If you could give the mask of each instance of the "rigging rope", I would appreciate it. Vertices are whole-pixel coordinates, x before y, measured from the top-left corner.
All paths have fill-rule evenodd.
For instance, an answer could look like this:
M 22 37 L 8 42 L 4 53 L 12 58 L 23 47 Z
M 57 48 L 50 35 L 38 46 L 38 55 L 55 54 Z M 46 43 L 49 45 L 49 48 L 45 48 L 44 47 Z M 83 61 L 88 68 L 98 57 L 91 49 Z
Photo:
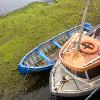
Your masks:
M 82 17 L 81 19 L 82 15 L 82 14 L 84 7 L 84 2 L 82 5 L 82 9 L 81 7 L 82 11 L 81 9 L 80 14 L 77 20 L 76 25 L 76 26 L 80 24 L 81 22 Z

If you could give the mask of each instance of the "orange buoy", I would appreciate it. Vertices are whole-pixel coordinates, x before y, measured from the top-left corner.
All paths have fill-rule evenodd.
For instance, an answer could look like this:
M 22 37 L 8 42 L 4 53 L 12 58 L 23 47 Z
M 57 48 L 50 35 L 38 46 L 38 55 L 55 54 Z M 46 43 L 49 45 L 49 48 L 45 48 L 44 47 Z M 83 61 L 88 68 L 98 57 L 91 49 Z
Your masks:
M 80 51 L 84 53 L 91 54 L 97 52 L 98 48 L 98 45 L 97 45 L 95 40 L 91 38 L 85 38 L 81 40 L 81 42 Z

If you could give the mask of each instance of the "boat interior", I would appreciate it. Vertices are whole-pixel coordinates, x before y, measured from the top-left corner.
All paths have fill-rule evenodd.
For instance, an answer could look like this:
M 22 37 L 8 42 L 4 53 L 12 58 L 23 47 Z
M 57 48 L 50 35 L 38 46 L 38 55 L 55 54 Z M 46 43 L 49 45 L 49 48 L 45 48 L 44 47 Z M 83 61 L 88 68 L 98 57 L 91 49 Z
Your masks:
M 53 38 L 52 38 L 48 41 L 47 41 L 40 45 L 36 48 L 34 49 L 25 56 L 27 57 L 24 57 L 23 64 L 23 65 L 27 66 L 31 66 L 38 67 L 42 66 L 44 67 L 50 64 L 51 65 L 52 65 L 56 62 L 54 61 L 57 61 L 59 57 L 59 52 L 62 47 L 63 44 L 69 39 L 71 34 L 75 32 L 78 32 L 80 28 L 79 27 L 79 26 L 76 27 L 71 29 L 58 35 Z

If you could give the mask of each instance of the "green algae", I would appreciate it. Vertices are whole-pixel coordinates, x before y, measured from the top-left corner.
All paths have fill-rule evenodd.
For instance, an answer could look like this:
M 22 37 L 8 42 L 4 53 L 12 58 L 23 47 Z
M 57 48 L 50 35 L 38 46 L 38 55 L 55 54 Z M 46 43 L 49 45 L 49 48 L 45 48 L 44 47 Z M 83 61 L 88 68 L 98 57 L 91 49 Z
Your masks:
M 77 25 L 80 24 L 82 16 L 83 4 L 82 0 L 57 0 L 57 3 L 52 4 L 40 3 L 34 3 L 24 8 L 17 11 L 11 13 L 5 16 L 1 16 L 0 19 L 0 98 L 5 100 L 9 100 L 11 99 L 18 94 L 26 89 L 25 83 L 27 80 L 25 82 L 25 77 L 19 74 L 17 68 L 18 63 L 20 60 L 26 53 L 39 44 L 44 41 L 47 40 L 58 33 L 59 33 L 66 30 L 67 29 Z M 96 10 L 92 2 L 91 3 L 89 8 L 89 12 L 87 16 L 87 22 L 89 22 L 93 24 L 93 25 L 97 25 L 100 21 L 99 17 L 97 15 Z M 99 12 L 100 9 L 100 5 L 99 7 L 100 1 L 100 0 L 96 0 L 97 8 Z M 35 79 L 33 83 L 37 82 L 36 81 Z M 29 84 L 27 87 L 30 86 Z M 99 14 L 100 16 L 100 11 Z

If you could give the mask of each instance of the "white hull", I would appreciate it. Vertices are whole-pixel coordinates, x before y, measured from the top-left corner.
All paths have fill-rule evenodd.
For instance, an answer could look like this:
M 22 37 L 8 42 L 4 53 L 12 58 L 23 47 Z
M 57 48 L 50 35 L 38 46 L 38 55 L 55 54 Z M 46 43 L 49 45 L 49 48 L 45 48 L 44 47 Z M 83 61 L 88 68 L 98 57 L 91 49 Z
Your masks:
M 75 76 L 67 70 L 65 70 L 63 66 L 60 62 L 59 60 L 54 67 L 52 69 L 50 75 L 49 83 L 50 89 L 50 91 L 53 95 L 67 97 L 77 97 L 87 95 L 91 93 L 96 87 L 100 85 L 100 77 L 97 78 L 97 79 L 90 81 L 88 81 L 86 80 Z M 67 80 L 64 79 L 63 81 L 63 77 L 66 77 Z

